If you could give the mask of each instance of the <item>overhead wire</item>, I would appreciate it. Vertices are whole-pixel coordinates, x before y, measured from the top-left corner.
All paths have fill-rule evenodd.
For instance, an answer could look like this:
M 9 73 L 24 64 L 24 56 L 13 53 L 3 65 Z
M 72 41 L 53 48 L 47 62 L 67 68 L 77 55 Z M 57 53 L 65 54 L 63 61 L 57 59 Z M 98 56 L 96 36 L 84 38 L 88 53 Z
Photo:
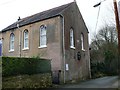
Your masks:
M 98 23 L 100 11 L 101 6 L 100 4 L 98 11 L 97 19 L 95 27 L 95 34 L 96 36 L 96 32 Z
M 100 3 L 99 3 L 96 5 L 93 6 L 95 7 L 99 6 L 98 12 L 97 19 L 95 27 L 95 35 L 96 35 L 98 23 L 100 11 L 102 1 L 103 2 L 107 0 L 101 0 L 103 1 L 100 0 Z
M 11 0 L 9 1 L 5 1 L 7 2 L 0 3 L 0 6 L 8 4 L 13 2 L 17 0 Z

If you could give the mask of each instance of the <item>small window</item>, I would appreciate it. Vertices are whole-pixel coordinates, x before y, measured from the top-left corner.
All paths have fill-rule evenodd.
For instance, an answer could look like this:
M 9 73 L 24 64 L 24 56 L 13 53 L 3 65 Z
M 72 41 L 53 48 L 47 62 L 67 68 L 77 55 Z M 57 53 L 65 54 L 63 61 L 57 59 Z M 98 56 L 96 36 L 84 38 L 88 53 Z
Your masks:
M 84 44 L 84 36 L 82 32 L 81 35 L 81 42 L 82 50 L 85 51 Z
M 14 42 L 15 36 L 12 32 L 10 35 L 10 49 L 8 50 L 13 51 L 14 51 Z
M 40 48 L 43 47 L 47 47 L 47 39 L 46 32 L 47 32 L 45 24 L 44 26 L 43 24 L 40 28 Z
M 74 36 L 73 29 L 70 29 L 70 48 L 75 48 L 74 45 Z
M 28 49 L 29 47 L 29 39 L 28 34 L 28 30 L 24 30 L 24 38 L 23 36 L 24 40 L 24 49 Z

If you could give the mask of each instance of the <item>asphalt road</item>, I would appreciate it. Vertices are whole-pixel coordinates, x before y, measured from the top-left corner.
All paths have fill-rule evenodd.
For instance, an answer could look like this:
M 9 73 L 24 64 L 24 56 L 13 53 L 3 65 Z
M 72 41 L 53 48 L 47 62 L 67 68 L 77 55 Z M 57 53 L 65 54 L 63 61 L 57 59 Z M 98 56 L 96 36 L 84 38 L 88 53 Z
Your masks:
M 104 77 L 90 80 L 82 82 L 75 84 L 68 84 L 60 86 L 60 88 L 118 88 L 118 83 L 119 85 L 118 80 L 118 76 L 106 76 L 108 77 Z

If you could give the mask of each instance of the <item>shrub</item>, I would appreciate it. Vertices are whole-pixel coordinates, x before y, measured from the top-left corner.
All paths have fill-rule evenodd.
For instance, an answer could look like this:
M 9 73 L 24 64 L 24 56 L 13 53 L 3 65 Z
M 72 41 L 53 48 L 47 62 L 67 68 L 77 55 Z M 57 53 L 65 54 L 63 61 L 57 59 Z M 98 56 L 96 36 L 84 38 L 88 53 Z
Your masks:
M 48 88 L 52 86 L 51 74 L 49 73 L 43 73 L 45 74 L 40 74 L 26 75 L 20 75 L 16 76 L 4 77 L 3 80 L 2 85 L 2 89 L 9 89 L 7 88 L 16 89 L 14 88 L 18 89 L 16 88 L 22 88 L 20 89 L 25 88 L 27 89 L 32 88 Z
M 91 62 L 91 72 L 92 78 L 96 78 L 101 77 L 107 75 L 107 76 L 110 75 L 110 76 L 113 75 L 118 75 L 118 63 L 116 62 L 119 62 L 115 59 L 110 61 L 110 59 L 106 59 L 106 60 L 103 61 L 105 62 Z

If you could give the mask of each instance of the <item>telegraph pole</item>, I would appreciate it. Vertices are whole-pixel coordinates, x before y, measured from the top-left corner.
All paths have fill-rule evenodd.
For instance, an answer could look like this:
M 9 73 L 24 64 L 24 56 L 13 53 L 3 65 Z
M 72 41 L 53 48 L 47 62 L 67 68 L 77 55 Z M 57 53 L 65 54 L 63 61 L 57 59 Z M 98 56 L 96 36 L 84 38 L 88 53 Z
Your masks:
M 120 58 L 120 25 L 119 21 L 120 23 L 119 18 L 118 9 L 116 0 L 113 0 L 114 6 L 114 10 L 116 22 L 116 27 L 118 35 L 118 73 L 120 77 L 120 65 L 119 67 L 120 60 L 119 62 Z
M 119 57 L 120 55 L 120 29 L 119 16 L 118 12 L 117 1 L 115 0 L 113 0 L 114 8 L 115 17 L 116 21 L 116 27 L 118 35 L 118 45 Z

